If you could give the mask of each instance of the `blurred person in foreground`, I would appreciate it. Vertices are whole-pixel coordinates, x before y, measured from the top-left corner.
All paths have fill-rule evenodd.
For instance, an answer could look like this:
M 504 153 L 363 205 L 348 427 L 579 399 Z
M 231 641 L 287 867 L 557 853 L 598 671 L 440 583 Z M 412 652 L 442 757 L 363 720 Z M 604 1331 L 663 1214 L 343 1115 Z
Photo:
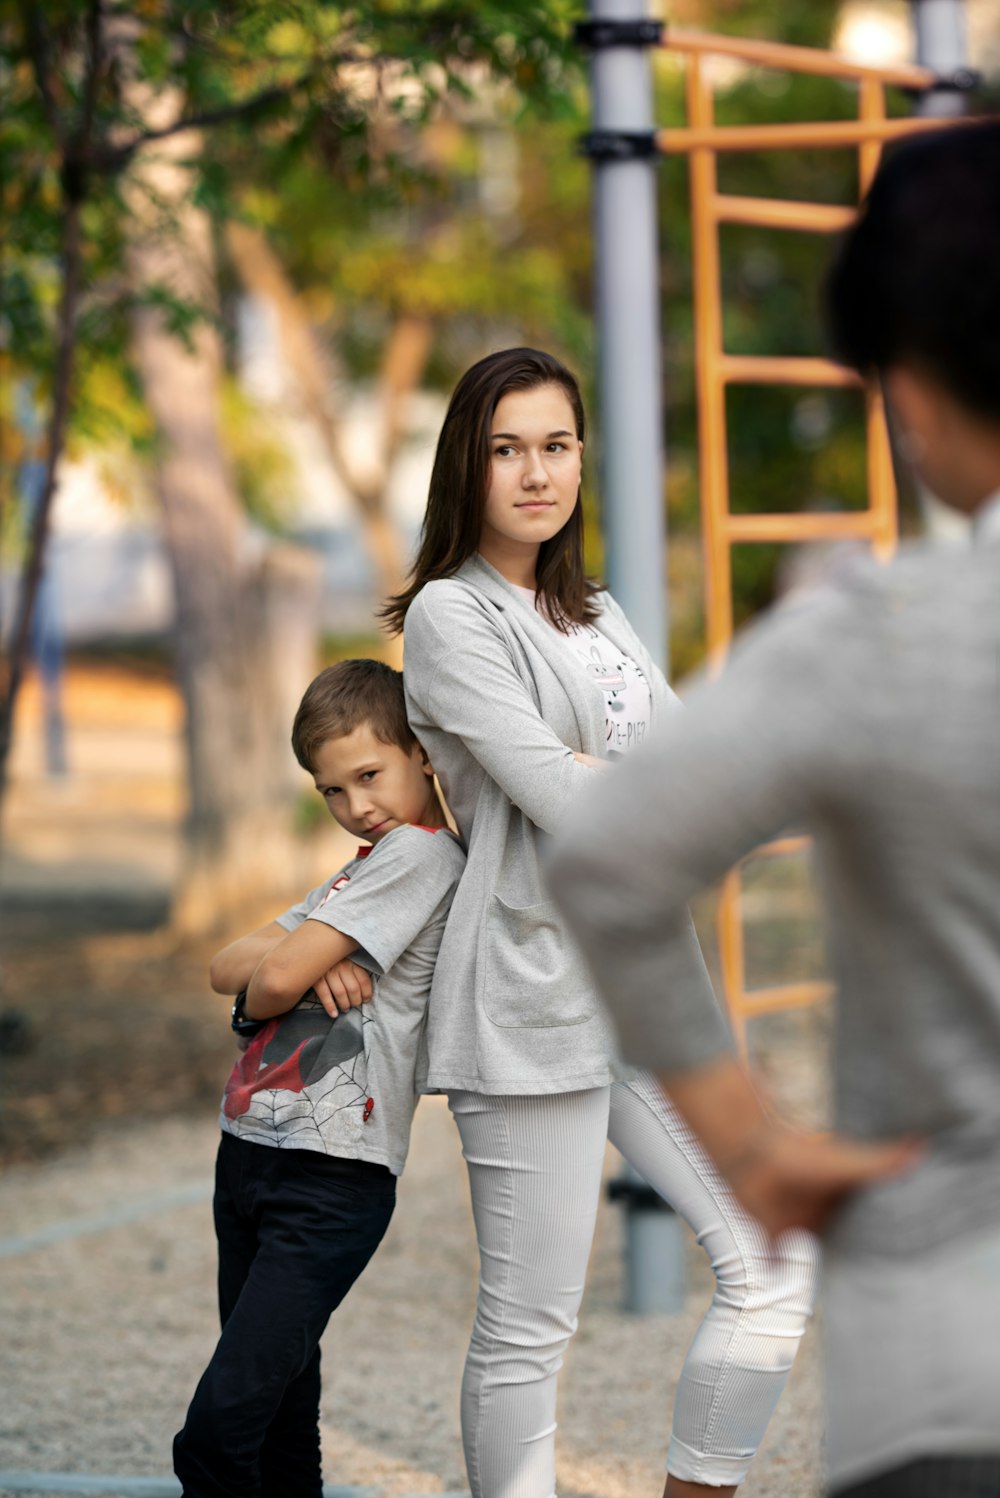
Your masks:
M 901 146 L 880 170 L 858 223 L 847 236 L 827 286 L 831 329 L 839 357 L 882 385 L 902 450 L 934 493 L 974 521 L 968 549 L 910 548 L 886 568 L 871 567 L 825 595 L 781 609 L 744 639 L 718 683 L 700 686 L 661 738 L 590 789 L 557 848 L 550 879 L 615 1017 L 626 1057 L 654 1071 L 745 1204 L 773 1234 L 795 1225 L 824 1232 L 829 1481 L 837 1498 L 996 1498 L 1000 1493 L 1000 124 L 990 123 L 937 132 Z M 723 1015 L 682 981 L 675 940 L 687 901 L 759 844 L 791 825 L 813 832 L 837 982 L 836 1133 L 821 1139 L 794 1133 L 767 1114 L 738 1060 Z

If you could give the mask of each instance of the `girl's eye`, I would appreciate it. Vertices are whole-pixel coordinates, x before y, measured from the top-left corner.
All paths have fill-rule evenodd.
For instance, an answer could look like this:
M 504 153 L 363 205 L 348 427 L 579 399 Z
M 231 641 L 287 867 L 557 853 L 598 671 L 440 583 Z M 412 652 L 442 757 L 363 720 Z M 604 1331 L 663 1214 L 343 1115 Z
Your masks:
M 562 451 L 566 450 L 566 445 L 560 441 L 556 441 L 548 444 L 548 449 L 551 451 Z
M 505 457 L 511 454 L 514 450 L 511 446 L 506 444 L 494 450 L 494 457 Z
M 367 783 L 375 778 L 377 772 L 372 771 L 362 773 L 361 779 L 363 783 Z
M 322 793 L 323 798 L 328 799 L 333 797 L 340 793 L 340 787 L 326 787 Z

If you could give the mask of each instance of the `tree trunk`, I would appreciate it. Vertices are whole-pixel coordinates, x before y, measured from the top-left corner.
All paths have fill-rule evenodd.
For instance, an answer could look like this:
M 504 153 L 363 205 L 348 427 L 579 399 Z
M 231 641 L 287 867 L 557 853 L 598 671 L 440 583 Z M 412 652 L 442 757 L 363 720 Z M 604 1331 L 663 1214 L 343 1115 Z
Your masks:
M 66 202 L 62 236 L 61 271 L 62 283 L 57 324 L 58 348 L 42 490 L 32 521 L 26 560 L 23 566 L 0 710 L 0 806 L 4 799 L 16 703 L 28 658 L 32 619 L 42 578 L 52 506 L 58 483 L 58 466 L 63 454 L 70 412 L 82 259 L 81 230 L 82 199 L 74 198 Z
M 381 601 L 400 590 L 406 572 L 406 554 L 399 531 L 387 509 L 387 491 L 391 468 L 403 437 L 405 403 L 423 377 L 433 340 L 433 325 L 427 317 L 404 313 L 392 328 L 383 359 L 380 380 L 382 435 L 371 473 L 363 476 L 352 469 L 344 450 L 339 413 L 335 409 L 333 392 L 338 380 L 328 351 L 317 336 L 302 301 L 263 232 L 237 221 L 227 225 L 227 246 L 245 289 L 271 306 L 276 318 L 283 355 L 305 410 L 322 437 L 331 466 L 355 502 L 364 540 L 375 571 L 377 593 Z M 397 665 L 401 665 L 401 640 L 386 641 L 386 655 Z
M 176 593 L 176 655 L 186 710 L 186 739 L 190 794 L 185 867 L 175 903 L 175 925 L 185 933 L 211 929 L 254 894 L 288 888 L 297 875 L 292 816 L 294 766 L 288 746 L 290 703 L 311 679 L 319 594 L 319 561 L 288 547 L 263 550 L 248 528 L 221 441 L 219 421 L 220 341 L 214 325 L 199 323 L 187 346 L 167 328 L 161 310 L 147 306 L 134 312 L 133 351 L 158 434 L 156 473 Z M 137 290 L 165 284 L 177 297 L 211 307 L 216 290 L 209 220 L 190 203 L 192 157 L 197 155 L 198 140 L 189 134 L 148 149 L 131 176 L 129 190 L 135 228 L 128 253 L 130 279 Z M 133 100 L 148 127 L 175 113 L 176 99 L 140 95 L 133 86 Z M 166 209 L 172 222 L 168 233 L 155 218 Z

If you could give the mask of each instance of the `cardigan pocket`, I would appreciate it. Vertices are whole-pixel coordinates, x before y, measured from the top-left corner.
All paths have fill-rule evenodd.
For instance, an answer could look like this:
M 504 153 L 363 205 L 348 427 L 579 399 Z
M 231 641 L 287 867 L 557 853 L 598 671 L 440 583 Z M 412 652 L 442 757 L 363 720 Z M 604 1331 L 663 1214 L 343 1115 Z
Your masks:
M 524 907 L 514 907 L 495 894 L 491 902 L 488 919 L 484 1004 L 486 1015 L 493 1024 L 507 1028 L 542 1028 L 571 1027 L 592 1020 L 598 1009 L 593 983 L 584 960 L 569 935 L 554 902 L 547 901 Z

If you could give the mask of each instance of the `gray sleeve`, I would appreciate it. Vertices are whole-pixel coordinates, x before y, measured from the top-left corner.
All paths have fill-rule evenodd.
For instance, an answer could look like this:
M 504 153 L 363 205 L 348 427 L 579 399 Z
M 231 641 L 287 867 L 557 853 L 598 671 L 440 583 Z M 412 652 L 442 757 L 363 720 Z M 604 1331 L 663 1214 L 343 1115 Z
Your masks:
M 276 922 L 288 931 L 294 931 L 327 896 L 333 884 L 344 870 L 340 871 L 313 889 L 302 899 L 276 918 Z
M 685 938 L 687 903 L 759 844 L 808 815 L 837 734 L 835 681 L 823 677 L 829 654 L 816 639 L 813 620 L 799 613 L 758 634 L 715 684 L 698 689 L 655 741 L 607 772 L 578 806 L 556 845 L 548 872 L 553 894 L 585 952 L 617 1026 L 625 1059 L 664 1072 L 690 1070 L 732 1049 L 725 1019 L 692 976 Z
M 354 870 L 349 881 L 309 915 L 357 941 L 361 952 L 353 956 L 382 977 L 451 897 L 463 865 L 456 845 L 448 834 L 405 825 L 390 832 Z
M 457 594 L 438 596 L 431 607 L 423 594 L 413 604 L 407 619 L 405 674 L 409 695 L 429 721 L 460 740 L 486 773 L 537 827 L 552 834 L 563 824 L 571 804 L 598 772 L 576 761 L 572 751 L 545 722 L 516 666 L 507 642 L 474 603 Z

